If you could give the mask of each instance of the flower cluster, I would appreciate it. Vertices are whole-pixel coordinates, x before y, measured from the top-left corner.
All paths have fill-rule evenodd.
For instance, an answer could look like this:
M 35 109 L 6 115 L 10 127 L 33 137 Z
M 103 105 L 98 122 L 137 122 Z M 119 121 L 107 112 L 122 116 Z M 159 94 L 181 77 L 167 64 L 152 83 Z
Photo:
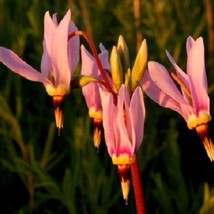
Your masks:
M 211 120 L 209 104 L 208 90 L 204 58 L 204 46 L 202 37 L 195 40 L 190 36 L 187 40 L 186 46 L 187 56 L 187 73 L 182 71 L 168 51 L 166 52 L 167 56 L 172 64 L 174 71 L 169 71 L 162 65 L 157 62 L 151 61 L 147 62 L 147 45 L 146 40 L 143 40 L 132 67 L 130 66 L 129 52 L 128 48 L 123 37 L 119 36 L 117 46 L 113 46 L 110 56 L 108 52 L 102 44 L 100 44 L 100 52 L 98 55 L 91 40 L 87 40 L 92 51 L 92 55 L 83 45 L 80 47 L 80 35 L 88 38 L 85 33 L 78 30 L 76 26 L 71 20 L 71 13 L 70 9 L 59 23 L 57 20 L 57 15 L 50 16 L 49 12 L 46 12 L 44 18 L 44 29 L 43 52 L 41 60 L 41 72 L 36 70 L 20 58 L 12 51 L 4 47 L 0 47 L 0 61 L 12 71 L 20 75 L 29 80 L 39 82 L 43 84 L 48 95 L 52 96 L 54 105 L 56 125 L 59 131 L 63 128 L 63 120 L 62 107 L 65 97 L 69 95 L 71 89 L 77 86 L 82 87 L 82 91 L 89 111 L 89 116 L 92 120 L 94 124 L 94 143 L 95 147 L 99 148 L 103 127 L 106 146 L 113 163 L 117 166 L 121 181 L 122 190 L 124 199 L 127 200 L 129 191 L 129 169 L 136 160 L 136 154 L 143 140 L 144 132 L 144 125 L 146 112 L 144 101 L 144 92 L 153 100 L 162 106 L 177 111 L 185 120 L 189 129 L 195 129 L 202 140 L 209 158 L 212 162 L 214 159 L 214 146 L 209 135 L 208 124 Z M 79 76 L 73 75 L 76 68 L 80 60 L 79 54 L 81 57 L 81 71 Z

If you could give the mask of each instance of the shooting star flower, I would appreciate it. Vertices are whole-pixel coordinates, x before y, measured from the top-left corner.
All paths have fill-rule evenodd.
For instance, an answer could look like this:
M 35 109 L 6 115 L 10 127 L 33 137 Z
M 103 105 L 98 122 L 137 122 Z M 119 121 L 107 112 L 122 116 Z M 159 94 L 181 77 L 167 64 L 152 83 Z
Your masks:
M 168 51 L 166 53 L 176 72 L 176 73 L 167 71 L 167 69 L 162 65 L 156 62 L 148 62 L 148 71 L 146 72 L 142 81 L 142 85 L 145 92 L 148 96 L 160 105 L 164 107 L 172 109 L 178 112 L 185 120 L 189 129 L 195 129 L 202 140 L 208 156 L 212 162 L 214 159 L 214 146 L 212 141 L 209 136 L 209 129 L 208 124 L 211 120 L 210 109 L 209 105 L 210 101 L 208 94 L 207 78 L 206 76 L 204 56 L 204 45 L 203 40 L 201 37 L 195 40 L 191 37 L 188 37 L 186 44 L 187 58 L 187 73 L 183 72 L 181 68 L 177 65 L 175 61 Z M 175 83 L 175 82 L 180 86 L 181 90 L 179 90 Z
M 102 114 L 102 110 L 100 94 L 99 89 L 99 83 L 97 82 L 92 82 L 82 87 L 82 92 L 84 96 L 88 109 L 89 113 L 89 117 L 93 120 L 94 126 L 94 146 L 98 149 L 100 144 L 101 138 Z M 93 56 L 88 52 L 84 46 L 81 46 L 81 50 L 82 64 L 81 73 L 82 75 L 91 76 L 101 80 L 102 78 L 96 62 Z M 108 52 L 102 44 L 100 44 L 100 48 L 101 52 L 99 55 L 100 60 L 104 69 L 108 72 L 110 69 L 109 61 Z
M 78 29 L 75 25 L 71 20 L 71 14 L 70 9 L 63 18 L 59 24 L 55 13 L 51 19 L 49 12 L 46 12 L 44 18 L 44 34 L 43 49 L 43 53 L 41 61 L 41 72 L 38 71 L 24 61 L 15 53 L 13 51 L 3 47 L 0 47 L 0 61 L 12 71 L 29 80 L 38 82 L 42 83 L 45 87 L 48 94 L 53 97 L 54 106 L 55 110 L 55 115 L 56 125 L 59 131 L 63 128 L 63 123 L 62 104 L 66 95 L 68 95 L 70 91 L 70 83 L 72 75 L 78 63 L 79 59 L 79 37 L 75 36 L 68 41 L 68 35 L 72 32 L 76 31 Z
M 100 89 L 101 100 L 103 112 L 103 123 L 105 140 L 107 148 L 109 154 L 112 159 L 113 164 L 117 165 L 119 174 L 121 178 L 121 183 L 123 195 L 124 198 L 127 202 L 129 190 L 129 175 L 130 166 L 135 160 L 135 155 L 138 149 L 142 142 L 144 134 L 145 108 L 142 90 L 140 86 L 136 87 L 131 97 L 129 93 L 127 88 L 123 85 L 121 85 L 118 95 L 117 103 L 115 103 L 113 95 L 107 91 L 101 88 Z

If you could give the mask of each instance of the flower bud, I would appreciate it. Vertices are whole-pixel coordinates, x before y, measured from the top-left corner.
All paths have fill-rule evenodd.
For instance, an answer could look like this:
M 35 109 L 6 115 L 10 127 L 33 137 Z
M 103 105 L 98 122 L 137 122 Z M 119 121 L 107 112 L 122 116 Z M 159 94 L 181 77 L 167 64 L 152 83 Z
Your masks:
M 117 93 L 119 91 L 121 84 L 122 86 L 123 80 L 123 74 L 122 67 L 119 54 L 117 50 L 116 46 L 113 46 L 113 47 L 110 58 L 110 62 L 112 75 L 112 79 L 114 87 L 113 91 L 114 90 Z
M 90 83 L 91 82 L 95 82 L 99 80 L 91 76 L 77 75 L 76 75 L 72 77 L 71 82 L 71 88 L 77 88 L 82 87 Z
M 123 36 L 121 34 L 118 39 L 117 49 L 121 60 L 122 68 L 123 72 L 126 72 L 130 66 L 129 51 Z
M 132 91 L 134 91 L 134 90 L 139 83 L 143 76 L 144 71 L 146 66 L 148 53 L 147 52 L 147 44 L 145 39 L 144 39 L 139 50 L 134 63 L 132 70 Z

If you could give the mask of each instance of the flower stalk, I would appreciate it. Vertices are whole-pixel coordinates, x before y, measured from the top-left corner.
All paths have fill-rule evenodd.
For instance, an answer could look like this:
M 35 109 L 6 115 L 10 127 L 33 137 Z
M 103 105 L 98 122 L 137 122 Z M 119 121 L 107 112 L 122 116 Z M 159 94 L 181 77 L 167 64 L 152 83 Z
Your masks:
M 144 199 L 143 188 L 141 180 L 140 172 L 138 163 L 136 158 L 136 160 L 131 165 L 131 170 L 132 182 L 135 198 L 135 202 L 136 206 L 137 214 L 146 214 L 145 202 Z
M 93 42 L 90 38 L 85 32 L 77 30 L 78 31 L 72 32 L 72 33 L 68 35 L 68 40 L 69 40 L 74 36 L 76 35 L 83 36 L 88 43 L 94 57 L 96 61 L 98 67 L 100 71 L 105 83 L 108 90 L 113 94 L 116 94 L 113 91 L 107 76 L 105 71 L 102 65 L 100 60 L 95 46 Z

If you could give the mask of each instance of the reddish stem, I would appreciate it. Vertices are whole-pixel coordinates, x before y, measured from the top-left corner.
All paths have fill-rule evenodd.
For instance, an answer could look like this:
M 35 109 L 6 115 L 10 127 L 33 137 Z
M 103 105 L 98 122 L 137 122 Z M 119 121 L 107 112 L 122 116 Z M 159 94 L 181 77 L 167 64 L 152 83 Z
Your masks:
M 137 160 L 132 164 L 131 163 L 131 168 L 132 182 L 134 191 L 135 199 L 137 214 L 146 214 L 145 202 L 144 200 L 143 189 L 140 175 L 139 166 Z
M 93 42 L 90 38 L 85 32 L 81 31 L 76 31 L 68 35 L 68 40 L 72 38 L 73 36 L 78 35 L 83 36 L 85 38 L 89 45 L 93 55 L 96 61 L 98 67 L 104 80 L 106 84 L 106 86 L 111 93 L 114 94 L 114 93 L 110 84 L 108 78 L 104 69 L 99 58 L 96 48 Z

